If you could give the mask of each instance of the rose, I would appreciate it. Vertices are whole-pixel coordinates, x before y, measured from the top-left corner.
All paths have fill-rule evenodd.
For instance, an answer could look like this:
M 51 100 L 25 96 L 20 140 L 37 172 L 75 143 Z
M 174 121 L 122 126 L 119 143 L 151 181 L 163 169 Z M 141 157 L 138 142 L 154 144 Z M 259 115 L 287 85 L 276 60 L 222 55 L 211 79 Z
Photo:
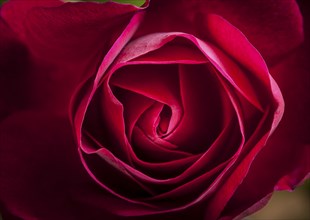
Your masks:
M 10 1 L 1 10 L 1 53 L 2 101 L 1 118 L 1 184 L 0 203 L 4 218 L 43 219 L 125 219 L 190 219 L 209 219 L 241 217 L 257 209 L 263 204 L 262 200 L 274 190 L 292 188 L 302 180 L 309 171 L 309 167 L 304 166 L 308 140 L 303 132 L 307 131 L 306 122 L 300 121 L 297 128 L 292 129 L 296 118 L 296 111 L 305 116 L 305 107 L 292 110 L 297 102 L 306 102 L 306 87 L 301 84 L 309 72 L 301 68 L 293 77 L 284 74 L 295 69 L 295 56 L 283 61 L 283 56 L 299 45 L 302 39 L 300 14 L 294 1 L 279 1 L 262 5 L 257 1 L 227 3 L 210 1 L 173 2 L 154 1 L 142 8 L 112 3 L 99 4 L 91 3 L 64 4 L 57 1 Z M 282 90 L 287 105 L 282 125 L 271 135 L 280 120 L 283 110 Z M 301 94 L 301 98 L 290 97 L 292 79 L 301 85 L 293 88 L 294 94 Z M 264 61 L 270 66 L 269 71 Z M 263 30 L 265 35 L 258 34 Z

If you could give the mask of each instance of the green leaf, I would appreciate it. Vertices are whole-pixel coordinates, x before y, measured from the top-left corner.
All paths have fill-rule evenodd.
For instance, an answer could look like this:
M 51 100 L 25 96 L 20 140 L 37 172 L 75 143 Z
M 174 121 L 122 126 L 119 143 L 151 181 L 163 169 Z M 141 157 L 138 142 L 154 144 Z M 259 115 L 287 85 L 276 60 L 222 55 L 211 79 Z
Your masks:
M 145 0 L 114 0 L 112 1 L 124 4 L 131 4 L 139 7 L 143 5 L 145 2 Z M 86 1 L 90 2 L 88 1 L 97 2 L 106 2 L 109 0 L 65 0 L 65 2 L 77 2 Z
M 135 5 L 138 6 L 142 6 L 145 2 L 145 0 L 113 0 L 116 2 L 122 3 Z
M 114 0 L 112 1 L 124 4 L 131 4 L 139 7 L 143 5 L 145 2 L 145 0 Z M 102 2 L 106 2 L 109 0 L 64 0 L 64 2 L 70 2 L 87 1 Z M 0 0 L 0 5 L 6 1 L 8 0 Z
M 6 1 L 7 0 L 0 0 L 0 5 Z M 1 219 L 0 218 L 0 220 L 1 220 Z

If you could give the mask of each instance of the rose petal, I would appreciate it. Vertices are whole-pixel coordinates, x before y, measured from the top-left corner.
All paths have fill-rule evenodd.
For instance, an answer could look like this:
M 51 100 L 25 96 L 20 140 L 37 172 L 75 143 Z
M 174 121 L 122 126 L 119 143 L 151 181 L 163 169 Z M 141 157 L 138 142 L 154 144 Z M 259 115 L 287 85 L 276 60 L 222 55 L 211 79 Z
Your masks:
M 173 65 L 135 65 L 124 67 L 117 72 L 112 75 L 111 82 L 112 84 L 131 91 L 138 93 L 155 100 L 163 103 L 169 106 L 176 108 L 180 108 L 181 106 L 177 71 L 177 66 Z
M 81 203 L 77 203 L 75 199 L 81 195 L 85 186 L 90 192 L 94 191 L 98 191 L 81 165 L 79 157 L 77 153 L 68 119 L 58 116 L 51 115 L 47 112 L 37 111 L 26 111 L 13 114 L 0 124 L 1 135 L 0 140 L 0 202 L 0 208 L 4 218 L 12 215 L 20 219 L 54 219 L 65 218 L 70 219 L 85 216 L 86 212 Z M 42 130 L 47 131 L 42 134 Z M 102 208 L 101 212 L 105 212 Z
M 85 170 L 81 163 L 74 141 L 74 136 L 70 124 L 69 119 L 62 116 L 52 115 L 48 112 L 39 110 L 30 110 L 13 114 L 0 124 L 0 208 L 3 219 L 44 219 L 49 220 L 66 218 L 67 219 L 76 219 L 83 218 L 100 219 L 104 216 L 109 219 L 123 219 L 119 215 L 126 211 L 137 214 L 149 213 L 153 213 L 154 209 L 134 203 L 129 203 L 125 200 L 121 200 L 97 185 Z M 42 130 L 48 131 L 42 135 Z
M 125 134 L 125 128 L 123 114 L 123 107 L 121 103 L 117 100 L 108 86 L 106 81 L 102 89 L 102 90 L 97 91 L 95 95 L 89 105 L 87 110 L 82 128 L 82 138 L 84 137 L 83 133 L 84 131 L 91 134 L 101 145 L 108 149 L 115 155 L 121 159 L 125 161 L 130 161 L 129 157 L 128 146 L 128 140 Z M 95 151 L 95 150 L 81 144 L 81 148 L 85 151 L 89 153 Z M 83 138 L 82 141 L 83 144 Z
M 162 112 L 165 105 L 161 103 L 157 102 L 156 102 L 148 109 L 144 113 L 139 120 L 137 124 L 137 126 L 154 144 L 160 146 L 158 147 L 169 149 L 183 153 L 182 151 L 179 150 L 177 145 L 175 145 L 171 143 L 163 138 L 158 133 L 158 128 L 160 117 L 161 112 Z M 184 155 L 192 155 L 189 153 L 183 152 L 185 153 Z M 155 157 L 161 156 L 159 155 L 155 156 L 154 154 Z
M 57 111 L 63 111 L 67 112 L 68 104 L 72 95 L 78 84 L 84 81 L 96 72 L 101 60 L 107 53 L 116 39 L 117 39 L 128 23 L 133 15 L 138 9 L 133 6 L 114 3 L 110 2 L 105 4 L 87 3 L 65 3 L 55 0 L 42 1 L 36 0 L 24 1 L 12 0 L 2 6 L 1 11 L 1 16 L 10 27 L 14 30 L 17 35 L 26 45 L 31 55 L 32 61 L 30 80 L 26 83 L 29 85 L 29 93 L 35 104 Z
M 125 90 L 115 86 L 116 87 L 112 88 L 113 93 L 123 106 L 124 109 L 123 112 L 125 127 L 126 132 L 128 140 L 131 141 L 132 132 L 137 122 L 144 112 L 153 105 L 155 101 L 137 93 L 131 92 L 129 90 Z
M 170 34 L 158 33 L 153 33 L 141 37 L 130 42 L 124 49 L 121 55 L 116 62 L 123 63 L 146 64 L 165 64 L 182 63 L 193 64 L 206 63 L 208 62 L 204 56 L 194 44 L 190 42 L 185 39 L 176 37 Z
M 12 112 L 16 110 L 24 107 L 31 103 L 31 99 L 28 95 L 28 85 L 25 85 L 26 77 L 29 73 L 29 61 L 28 53 L 25 46 L 17 39 L 17 37 L 10 28 L 6 25 L 4 20 L 0 18 L 0 82 L 0 121 Z
M 204 199 L 212 194 L 212 187 L 210 187 L 217 176 L 224 168 L 229 162 L 229 160 L 208 171 L 203 173 L 199 177 L 192 180 L 183 184 L 179 185 L 168 192 L 161 194 L 155 196 L 150 199 L 146 199 L 147 202 L 149 200 L 153 203 L 158 204 L 161 206 L 166 203 L 166 210 L 169 206 L 176 207 L 178 209 L 182 209 L 188 206 L 189 202 L 193 200 L 197 203 L 202 197 L 196 196 L 204 192 Z
M 221 109 L 224 102 L 225 95 L 222 93 L 216 77 L 208 69 L 205 65 L 197 65 L 191 66 L 183 65 L 179 65 L 180 86 L 184 115 L 176 129 L 170 135 L 166 137 L 167 140 L 179 146 L 179 148 L 189 152 L 204 152 L 217 136 L 223 126 L 223 114 L 225 118 L 225 113 L 214 109 Z
M 220 164 L 226 163 L 235 153 L 234 149 L 236 144 L 237 146 L 240 141 L 238 135 L 233 135 L 227 138 L 231 133 L 233 128 L 234 133 L 237 130 L 234 126 L 236 122 L 235 120 L 232 120 L 222 133 L 213 144 L 206 153 L 202 155 L 198 155 L 188 156 L 188 158 L 195 158 L 195 162 L 189 165 L 183 172 L 176 176 L 171 176 L 167 179 L 160 179 L 160 180 L 152 178 L 142 175 L 138 175 L 137 171 L 130 169 L 127 170 L 139 179 L 146 185 L 161 193 L 173 190 L 174 188 L 184 184 L 188 186 L 187 182 L 191 181 L 195 181 L 195 179 L 199 179 L 201 175 L 215 168 Z M 140 143 L 145 147 L 152 143 L 143 142 L 141 138 Z M 150 146 L 149 150 L 155 150 L 159 148 L 156 146 Z M 178 151 L 170 151 L 166 156 L 173 153 L 178 153 Z M 225 146 L 229 149 L 222 149 L 221 146 Z M 199 195 L 192 194 L 193 197 L 198 197 Z M 227 154 L 221 154 L 224 150 Z M 171 164 L 177 161 L 179 160 L 173 160 Z M 144 137 L 139 135 L 136 137 Z M 194 204 L 197 200 L 193 202 Z M 146 153 L 149 151 L 145 151 Z M 203 181 L 207 181 L 206 179 Z
M 72 111 L 70 116 L 76 133 L 77 142 L 83 151 L 87 153 L 93 153 L 97 151 L 87 146 L 83 146 L 83 133 L 82 135 L 84 121 L 88 108 L 91 103 L 92 99 L 96 94 L 100 96 L 102 95 L 103 100 L 98 101 L 101 103 L 103 109 L 107 110 L 107 114 L 102 114 L 102 119 L 112 126 L 113 129 L 111 133 L 114 137 L 119 137 L 118 143 L 122 145 L 122 150 L 115 148 L 113 150 L 119 151 L 120 155 L 124 155 L 124 159 L 128 162 L 130 161 L 128 150 L 128 142 L 125 133 L 125 129 L 122 114 L 123 109 L 122 106 L 113 94 L 109 85 L 109 81 L 111 76 L 111 72 L 106 73 L 107 70 L 119 53 L 125 44 L 129 41 L 136 29 L 139 25 L 140 21 L 143 17 L 143 13 L 138 13 L 134 15 L 125 29 L 110 49 L 107 54 L 103 59 L 99 67 L 96 75 L 88 80 L 88 83 L 85 83 L 75 95 L 71 104 Z M 119 123 L 115 127 L 112 119 L 116 114 Z M 103 92 L 100 91 L 96 93 L 97 89 L 102 85 Z M 90 116 L 92 123 L 99 123 Z M 111 104 L 112 108 L 105 108 Z M 111 142 L 110 145 L 115 146 L 115 143 Z M 97 114 L 94 116 L 101 116 L 101 114 Z M 98 109 L 94 110 L 98 112 Z
M 231 1 L 207 1 L 203 0 L 193 1 L 180 0 L 176 1 L 171 1 L 155 0 L 150 2 L 148 10 L 148 14 L 145 21 L 137 35 L 138 36 L 156 32 L 166 32 L 177 31 L 192 34 L 206 41 L 208 40 L 208 19 L 206 15 L 210 13 L 218 14 L 231 22 L 235 26 L 241 30 L 250 40 L 256 48 L 260 51 L 264 58 L 268 63 L 272 63 L 278 60 L 282 56 L 286 54 L 300 44 L 303 38 L 302 27 L 302 18 L 299 11 L 298 6 L 294 0 L 277 0 L 261 4 L 261 0 L 251 0 L 244 2 L 243 0 Z
M 60 0 L 48 0 L 44 1 L 36 0 L 21 1 L 17 0 L 11 0 L 2 5 L 1 10 L 1 17 L 3 17 L 15 32 L 23 39 L 26 37 L 26 28 L 24 22 L 27 17 L 29 12 L 35 8 L 41 8 L 45 7 L 48 8 L 52 8 L 60 6 L 64 4 L 64 2 Z
M 139 127 L 134 128 L 133 136 L 133 140 L 134 150 L 137 156 L 143 160 L 145 161 L 156 162 L 166 162 L 188 157 L 192 156 L 194 155 L 184 152 L 175 150 L 165 147 L 161 146 L 157 143 L 156 143 L 146 136 L 143 132 Z
M 222 215 L 235 216 L 239 214 L 275 190 L 293 190 L 310 172 L 310 152 L 309 127 L 310 121 L 308 112 L 310 111 L 308 103 L 310 99 L 308 90 L 309 86 L 309 72 L 310 68 L 307 60 L 308 54 L 307 50 L 309 41 L 307 41 L 302 48 L 271 70 L 281 89 L 286 103 L 286 108 L 283 119 L 263 150 L 256 157 L 247 176 L 234 195 Z M 237 208 L 233 204 L 239 204 Z

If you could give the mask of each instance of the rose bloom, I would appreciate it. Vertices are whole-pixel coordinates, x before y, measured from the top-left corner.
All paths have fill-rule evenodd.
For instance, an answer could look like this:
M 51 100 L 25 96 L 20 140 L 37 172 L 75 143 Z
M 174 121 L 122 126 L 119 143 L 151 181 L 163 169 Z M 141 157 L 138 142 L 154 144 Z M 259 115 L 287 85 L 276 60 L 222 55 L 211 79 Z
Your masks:
M 307 54 L 308 34 L 304 35 L 303 20 L 299 7 L 294 0 L 243 0 L 227 1 L 205 0 L 152 0 L 139 7 L 128 4 L 87 2 L 67 3 L 57 0 L 12 0 L 3 4 L 0 11 L 0 210 L 4 219 L 37 219 L 41 220 L 70 219 L 197 219 L 216 220 L 241 219 L 265 205 L 274 190 L 292 190 L 309 176 L 309 68 Z

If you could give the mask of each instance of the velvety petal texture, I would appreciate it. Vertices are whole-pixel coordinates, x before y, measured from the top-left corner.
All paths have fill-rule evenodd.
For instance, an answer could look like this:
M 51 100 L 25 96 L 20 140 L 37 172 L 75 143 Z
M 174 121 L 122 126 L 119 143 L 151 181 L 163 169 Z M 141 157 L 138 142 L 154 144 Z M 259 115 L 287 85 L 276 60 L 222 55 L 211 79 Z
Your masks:
M 282 57 L 301 43 L 303 39 L 303 25 L 302 18 L 297 4 L 295 0 L 280 0 L 270 1 L 250 0 L 246 1 L 240 0 L 234 1 L 194 0 L 196 1 L 178 0 L 173 0 L 169 1 L 161 0 L 150 1 L 150 12 L 147 17 L 141 34 L 164 31 L 181 31 L 191 33 L 200 38 L 207 39 L 209 32 L 205 31 L 208 24 L 207 14 L 216 14 L 221 16 L 227 20 L 243 32 L 251 42 L 260 52 L 268 64 L 276 62 Z
M 10 0 L 0 8 L 0 211 L 5 219 L 83 219 L 134 220 L 177 219 L 218 220 L 241 219 L 262 207 L 275 190 L 292 190 L 310 175 L 309 160 L 309 66 L 306 61 L 309 54 L 309 22 L 303 18 L 295 0 L 249 1 L 155 0 L 148 1 L 141 7 L 109 1 L 105 3 L 87 2 L 65 3 L 59 0 L 29 1 Z
M 121 33 L 130 20 L 137 8 L 130 5 L 122 5 L 115 3 L 98 4 L 94 3 L 64 3 L 58 0 L 52 0 L 44 1 L 36 0 L 24 1 L 14 0 L 4 4 L 1 9 L 1 17 L 9 28 L 13 31 L 25 48 L 24 57 L 30 59 L 25 62 L 30 70 L 24 67 L 22 76 L 26 75 L 26 92 L 31 94 L 25 99 L 33 105 L 39 105 L 57 111 L 67 112 L 69 102 L 72 94 L 76 89 L 80 83 L 95 72 L 99 65 L 101 60 L 110 49 L 111 46 Z M 23 54 L 19 52 L 15 56 Z M 21 80 L 18 76 L 16 80 Z M 7 34 L 8 31 L 2 33 Z
M 3 19 L 0 19 L 0 33 L 1 31 L 0 40 L 0 61 L 1 59 L 0 66 L 1 71 L 0 78 L 0 91 L 2 95 L 0 97 L 0 121 L 2 120 L 13 111 L 17 109 L 21 108 L 26 105 L 27 99 L 28 98 L 26 92 L 21 93 L 27 86 L 22 83 L 25 79 L 29 68 L 29 64 L 28 53 L 26 48 L 18 39 L 14 32 L 8 27 Z

